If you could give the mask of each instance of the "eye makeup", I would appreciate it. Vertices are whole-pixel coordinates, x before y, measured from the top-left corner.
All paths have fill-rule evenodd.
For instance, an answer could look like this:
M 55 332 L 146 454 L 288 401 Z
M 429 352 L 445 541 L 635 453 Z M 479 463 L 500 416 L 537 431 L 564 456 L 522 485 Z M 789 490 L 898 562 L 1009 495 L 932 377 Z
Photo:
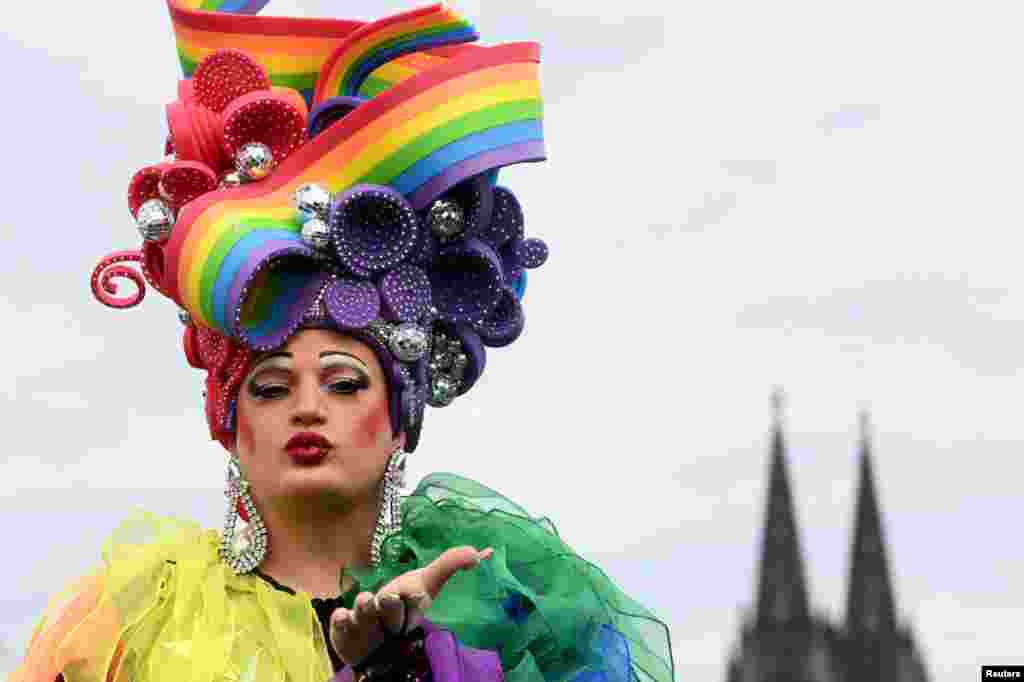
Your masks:
M 325 352 L 320 355 L 320 362 L 324 375 L 324 383 L 331 392 L 341 394 L 352 394 L 358 391 L 370 387 L 368 369 L 364 363 L 356 357 L 346 353 L 336 352 Z
M 369 369 L 364 362 L 354 355 L 340 351 L 326 351 L 320 354 L 320 385 L 333 394 L 342 395 L 351 395 L 370 386 Z M 267 357 L 254 367 L 245 383 L 250 396 L 259 400 L 268 400 L 285 395 L 289 392 L 292 382 L 293 361 L 291 353 L 282 352 Z
M 291 354 L 275 354 L 261 361 L 253 368 L 245 382 L 248 393 L 254 398 L 264 400 L 273 398 L 287 393 L 289 386 L 288 376 L 292 366 Z

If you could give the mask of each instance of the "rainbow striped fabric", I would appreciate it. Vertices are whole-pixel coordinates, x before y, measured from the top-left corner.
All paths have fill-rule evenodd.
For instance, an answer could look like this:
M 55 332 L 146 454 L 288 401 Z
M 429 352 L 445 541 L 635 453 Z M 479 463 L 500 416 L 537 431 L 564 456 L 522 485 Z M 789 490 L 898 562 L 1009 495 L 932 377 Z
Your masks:
M 319 282 L 310 252 L 299 237 L 300 226 L 289 203 L 292 193 L 304 183 L 319 183 L 335 194 L 360 183 L 387 185 L 404 194 L 416 210 L 422 210 L 448 189 L 470 176 L 493 173 L 505 165 L 545 159 L 539 79 L 539 46 L 531 42 L 488 47 L 450 46 L 446 56 L 425 56 L 420 52 L 400 58 L 415 64 L 365 103 L 299 149 L 263 181 L 207 194 L 185 206 L 165 247 L 164 290 L 199 323 L 260 344 L 277 335 L 295 310 L 307 304 Z M 276 85 L 294 76 L 296 67 L 314 73 L 325 64 L 313 102 L 357 89 L 365 96 L 368 84 L 383 73 L 394 73 L 394 62 L 381 61 L 405 38 L 406 44 L 427 47 L 431 42 L 411 38 L 431 20 L 450 36 L 464 37 L 468 24 L 439 5 L 368 24 L 330 20 L 269 18 L 220 14 L 187 9 L 170 0 L 181 49 L 183 35 L 195 35 L 197 17 L 210 28 L 219 21 L 219 43 L 204 42 L 205 47 L 264 48 L 255 54 L 268 68 Z M 289 57 L 275 46 L 299 43 L 319 51 L 304 62 Z M 269 263 L 290 260 L 295 266 L 268 268 Z M 298 34 L 312 38 L 307 42 L 295 40 Z
M 336 88 L 346 76 L 359 81 L 357 95 L 370 98 L 417 73 L 443 63 L 454 56 L 478 49 L 471 45 L 447 46 L 476 39 L 476 34 L 471 25 L 440 4 L 370 24 L 351 20 L 256 16 L 270 0 L 167 0 L 176 40 L 178 54 L 185 77 L 190 77 L 201 60 L 216 49 L 227 47 L 242 50 L 261 63 L 267 70 L 273 85 L 289 87 L 303 94 L 311 108 L 324 65 L 330 65 L 329 80 Z
M 270 0 L 181 0 L 178 4 L 188 9 L 216 12 L 247 14 L 255 14 L 268 4 Z
M 361 87 L 374 70 L 400 56 L 415 53 L 428 48 L 474 41 L 479 37 L 471 24 L 452 10 L 441 4 L 405 13 L 374 22 L 354 31 L 329 59 L 321 71 L 314 100 L 318 103 L 335 96 L 360 96 Z M 429 69 L 430 63 L 421 65 Z

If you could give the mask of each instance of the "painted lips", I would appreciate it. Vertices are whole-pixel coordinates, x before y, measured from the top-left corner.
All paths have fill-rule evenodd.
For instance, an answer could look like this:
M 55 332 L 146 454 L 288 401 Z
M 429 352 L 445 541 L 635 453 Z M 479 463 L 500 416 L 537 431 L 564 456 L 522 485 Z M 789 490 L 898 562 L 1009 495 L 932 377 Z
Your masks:
M 322 435 L 314 433 L 298 433 L 287 442 L 285 449 L 293 460 L 297 463 L 309 465 L 316 464 L 322 461 L 331 447 L 331 443 Z

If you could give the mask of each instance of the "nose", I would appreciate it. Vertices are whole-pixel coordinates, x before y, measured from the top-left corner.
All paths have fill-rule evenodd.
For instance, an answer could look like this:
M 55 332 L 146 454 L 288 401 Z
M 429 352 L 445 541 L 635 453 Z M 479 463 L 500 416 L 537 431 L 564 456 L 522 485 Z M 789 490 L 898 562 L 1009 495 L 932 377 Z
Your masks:
M 325 424 L 327 416 L 324 401 L 324 395 L 316 381 L 303 381 L 295 389 L 295 398 L 294 409 L 291 419 L 294 426 L 311 426 Z

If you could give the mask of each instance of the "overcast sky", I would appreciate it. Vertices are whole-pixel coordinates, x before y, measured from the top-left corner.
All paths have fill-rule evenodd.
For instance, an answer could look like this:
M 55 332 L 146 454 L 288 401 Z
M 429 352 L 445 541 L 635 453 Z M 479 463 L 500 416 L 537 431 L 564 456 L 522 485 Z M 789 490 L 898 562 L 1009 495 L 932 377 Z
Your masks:
M 548 163 L 507 170 L 502 179 L 523 201 L 529 235 L 543 237 L 553 250 L 549 263 L 530 278 L 526 333 L 513 347 L 491 353 L 486 374 L 467 400 L 429 414 L 411 472 L 454 471 L 482 480 L 557 523 L 562 535 L 670 623 L 680 682 L 720 681 L 742 611 L 752 602 L 761 529 L 772 386 L 785 388 L 793 485 L 813 602 L 838 618 L 844 601 L 855 484 L 857 409 L 870 407 L 875 425 L 876 466 L 899 610 L 913 626 L 935 682 L 974 679 L 981 663 L 1024 663 L 1019 634 L 1024 550 L 1012 531 L 1021 515 L 1024 278 L 1020 254 L 1022 133 L 1020 12 L 1004 3 L 846 2 L 740 2 L 470 0 L 458 3 L 488 42 L 529 39 L 542 42 Z M 158 159 L 164 137 L 163 105 L 174 99 L 178 69 L 163 0 L 138 0 L 95 14 L 95 3 L 2 3 L 0 56 L 5 68 L 5 255 L 0 273 L 0 325 L 7 379 L 0 386 L 6 444 L 0 457 L 0 528 L 8 554 L 0 569 L 0 672 L 13 669 L 48 594 L 98 560 L 101 539 L 135 506 L 220 524 L 224 454 L 205 438 L 200 399 L 202 373 L 185 367 L 175 306 L 154 292 L 132 312 L 109 311 L 91 298 L 87 278 L 105 253 L 138 244 L 123 199 L 131 172 Z M 267 12 L 293 15 L 373 18 L 414 6 L 396 1 L 273 0 Z

